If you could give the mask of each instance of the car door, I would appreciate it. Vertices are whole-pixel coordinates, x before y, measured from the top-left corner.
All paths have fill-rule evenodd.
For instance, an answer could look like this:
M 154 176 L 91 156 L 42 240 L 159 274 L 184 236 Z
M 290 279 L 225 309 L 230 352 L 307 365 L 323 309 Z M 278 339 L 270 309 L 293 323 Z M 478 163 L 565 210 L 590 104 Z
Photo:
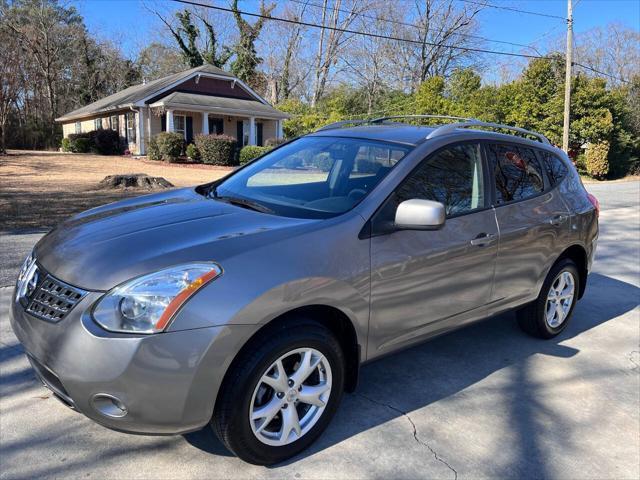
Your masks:
M 500 241 L 492 301 L 489 314 L 537 298 L 540 283 L 551 265 L 563 250 L 570 227 L 570 213 L 557 188 L 553 188 L 544 174 L 540 160 L 534 148 L 514 144 L 487 143 L 485 149 L 494 188 L 493 202 L 500 231 Z
M 490 298 L 498 243 L 498 231 L 494 213 L 485 186 L 487 182 L 480 145 L 467 142 L 448 146 L 427 157 L 399 186 L 372 218 L 371 257 L 371 308 L 368 356 L 372 358 L 412 342 L 483 316 L 485 307 Z M 401 202 L 410 199 L 437 200 L 445 205 L 447 218 L 443 227 L 437 230 L 399 230 L 392 227 L 396 209 Z

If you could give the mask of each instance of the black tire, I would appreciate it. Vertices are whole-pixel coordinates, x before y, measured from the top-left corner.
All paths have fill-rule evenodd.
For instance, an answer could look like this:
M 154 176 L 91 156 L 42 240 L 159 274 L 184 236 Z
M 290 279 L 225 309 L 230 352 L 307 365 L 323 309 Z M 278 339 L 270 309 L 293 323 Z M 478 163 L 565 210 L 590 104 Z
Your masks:
M 339 342 L 329 330 L 316 322 L 297 317 L 275 329 L 268 330 L 258 341 L 254 341 L 234 362 L 219 393 L 211 425 L 217 436 L 228 449 L 244 461 L 258 465 L 270 465 L 281 462 L 301 452 L 313 443 L 327 427 L 335 413 L 342 397 L 344 386 L 344 356 Z M 279 446 L 268 445 L 259 440 L 253 432 L 249 419 L 249 414 L 254 391 L 261 377 L 279 357 L 297 348 L 312 348 L 320 351 L 329 362 L 332 375 L 332 385 L 330 395 L 324 410 L 313 427 L 299 439 L 287 445 Z
M 578 297 L 578 293 L 580 282 L 579 272 L 574 262 L 568 258 L 562 258 L 551 268 L 544 282 L 539 295 L 537 299 L 533 302 L 524 307 L 517 312 L 517 317 L 519 325 L 523 331 L 535 337 L 546 339 L 553 338 L 562 332 L 567 326 L 572 316 Z M 574 279 L 574 294 L 572 303 L 568 313 L 560 325 L 556 327 L 550 326 L 546 319 L 546 303 L 548 294 L 553 283 L 560 274 L 565 271 L 570 272 Z

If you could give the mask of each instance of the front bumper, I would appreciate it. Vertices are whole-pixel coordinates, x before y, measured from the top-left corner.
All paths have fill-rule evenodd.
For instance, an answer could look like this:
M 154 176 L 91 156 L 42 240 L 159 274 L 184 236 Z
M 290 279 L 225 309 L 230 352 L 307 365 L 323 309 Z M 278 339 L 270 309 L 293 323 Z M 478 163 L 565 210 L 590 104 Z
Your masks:
M 246 326 L 221 326 L 169 332 L 151 335 L 129 335 L 106 332 L 94 323 L 86 310 L 99 298 L 100 293 L 88 293 L 62 321 L 53 323 L 28 315 L 19 303 L 11 298 L 10 321 L 17 338 L 22 344 L 38 376 L 64 403 L 97 422 L 113 429 L 134 433 L 157 434 L 178 434 L 199 429 L 208 423 L 212 415 L 218 390 L 227 368 L 252 329 Z M 119 417 L 107 416 L 96 408 L 93 399 L 96 394 L 105 394 L 118 398 L 126 407 L 126 415 Z

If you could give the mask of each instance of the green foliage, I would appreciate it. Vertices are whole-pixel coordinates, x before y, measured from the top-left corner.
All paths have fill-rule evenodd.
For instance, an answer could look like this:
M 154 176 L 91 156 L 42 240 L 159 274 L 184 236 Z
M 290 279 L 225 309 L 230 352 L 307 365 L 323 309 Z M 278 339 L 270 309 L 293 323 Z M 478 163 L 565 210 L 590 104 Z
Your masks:
M 176 162 L 182 153 L 184 145 L 184 139 L 182 134 L 173 132 L 161 132 L 154 137 L 162 160 L 170 162 Z
M 91 140 L 90 133 L 81 133 L 77 134 L 70 134 L 68 137 L 68 151 L 74 153 L 89 153 L 92 149 L 92 144 Z
M 235 154 L 237 143 L 236 139 L 227 135 L 208 135 L 200 134 L 195 136 L 195 144 L 199 151 L 203 162 L 209 164 L 223 166 L 229 166 L 238 165 Z
M 147 158 L 150 160 L 158 161 L 162 160 L 162 156 L 157 142 L 155 136 L 152 136 L 147 142 Z
M 260 156 L 271 150 L 274 147 L 266 146 L 257 146 L 247 145 L 240 150 L 239 159 L 240 165 L 243 165 Z
M 587 172 L 590 176 L 599 179 L 604 179 L 607 175 L 609 171 L 609 166 L 608 157 L 610 146 L 608 142 L 603 141 L 599 143 L 591 143 L 587 146 L 585 158 L 585 164 Z
M 118 132 L 110 129 L 101 129 L 97 130 L 94 130 L 88 133 L 90 144 L 90 148 L 91 152 L 106 155 L 120 154 L 122 151 L 120 138 Z
M 274 147 L 280 145 L 286 141 L 285 139 L 280 139 L 273 137 L 266 139 L 264 143 L 266 147 Z
M 200 153 L 196 146 L 192 143 L 191 143 L 187 145 L 186 150 L 186 156 L 193 160 L 196 161 L 200 160 Z
M 63 138 L 61 141 L 61 150 L 64 152 L 71 152 L 71 140 L 70 142 L 69 138 Z

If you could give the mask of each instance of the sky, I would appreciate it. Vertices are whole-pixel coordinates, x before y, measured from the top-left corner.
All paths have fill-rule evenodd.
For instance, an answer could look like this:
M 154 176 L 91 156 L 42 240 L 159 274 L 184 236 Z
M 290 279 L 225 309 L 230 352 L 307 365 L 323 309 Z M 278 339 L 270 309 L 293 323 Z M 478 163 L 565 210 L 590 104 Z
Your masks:
M 179 9 L 184 6 L 167 0 L 71 0 L 69 3 L 75 6 L 83 16 L 90 31 L 102 37 L 114 40 L 120 45 L 125 54 L 132 57 L 153 38 L 163 34 L 157 20 L 145 9 L 144 2 L 155 5 L 160 4 L 165 8 Z M 524 44 L 533 42 L 561 37 L 566 29 L 564 20 L 487 7 L 479 15 L 481 27 L 480 35 L 492 39 Z M 619 22 L 640 31 L 640 0 L 574 0 L 574 31 L 577 38 L 583 32 L 597 26 L 604 26 L 611 22 Z M 566 17 L 567 0 L 485 0 L 490 4 Z M 258 11 L 259 0 L 245 0 L 240 2 L 241 8 L 248 11 Z M 496 50 L 518 51 L 519 48 L 502 44 L 488 43 L 483 46 Z M 228 6 L 228 0 L 198 0 L 203 3 L 210 3 L 222 6 Z M 281 3 L 287 0 L 276 0 Z M 394 0 L 399 2 L 408 0 Z

